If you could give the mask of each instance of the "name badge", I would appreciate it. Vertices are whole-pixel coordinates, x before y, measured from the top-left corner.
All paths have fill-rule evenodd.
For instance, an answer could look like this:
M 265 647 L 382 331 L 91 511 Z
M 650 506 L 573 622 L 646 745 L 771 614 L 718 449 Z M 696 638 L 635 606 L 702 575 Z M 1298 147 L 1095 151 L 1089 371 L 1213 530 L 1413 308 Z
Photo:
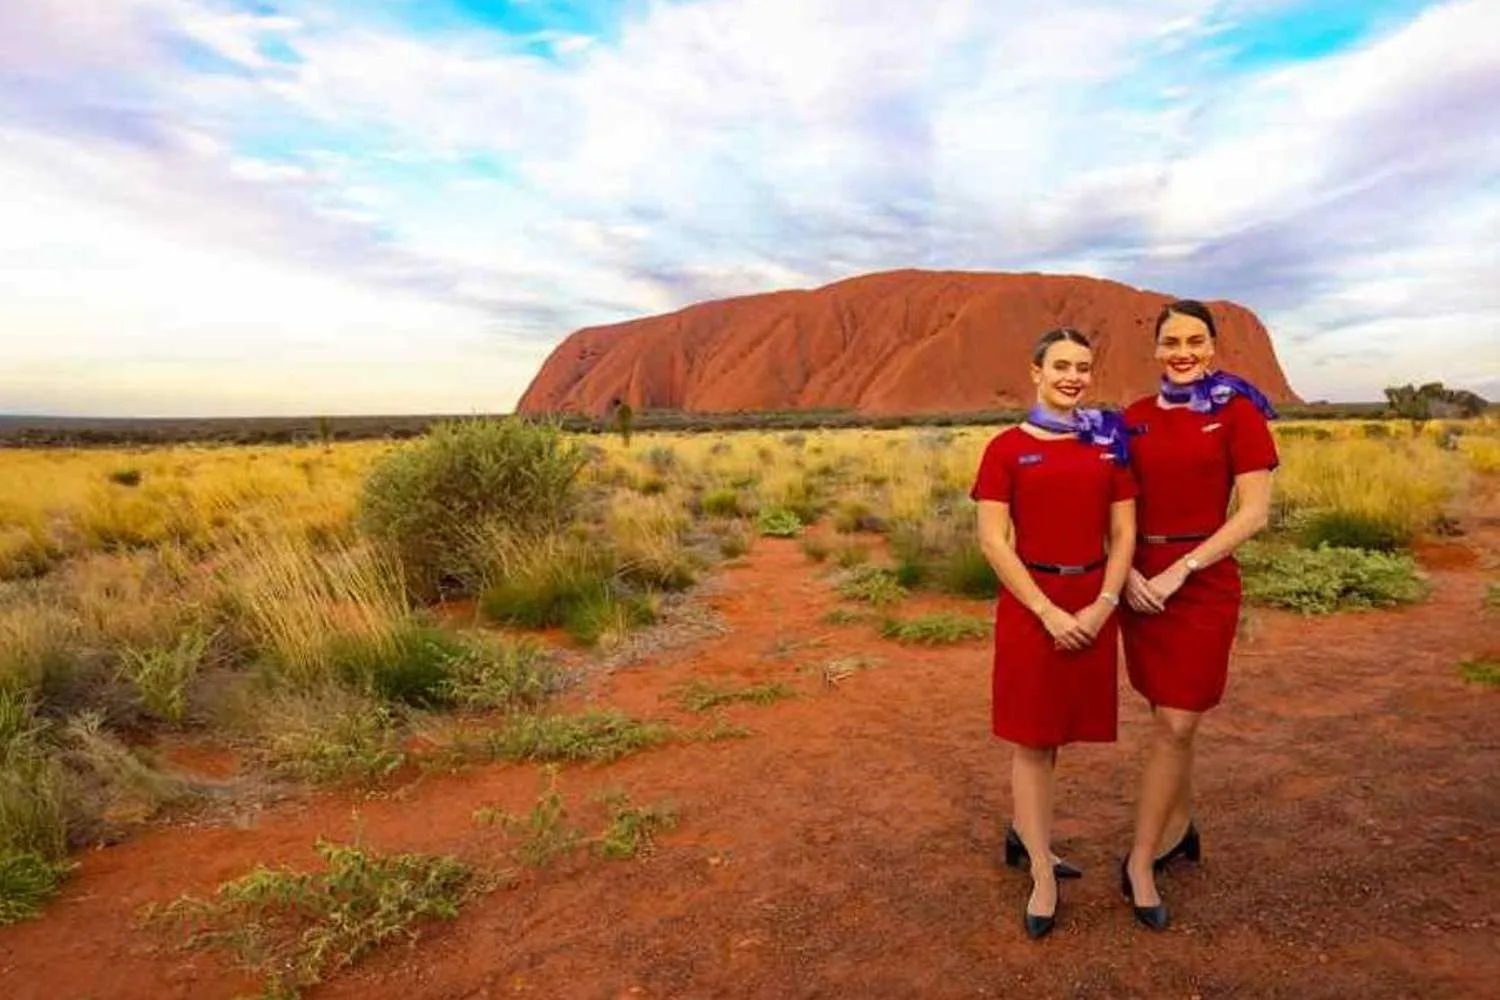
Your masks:
M 1040 463 L 1043 459 L 1043 455 L 1036 453 L 1031 453 L 1027 454 L 1022 454 L 1018 459 L 1018 464 L 1023 465 L 1028 465 Z
M 1224 425 L 1220 422 L 1217 422 L 1209 424 L 1202 427 L 1202 432 L 1206 433 L 1218 430 Z

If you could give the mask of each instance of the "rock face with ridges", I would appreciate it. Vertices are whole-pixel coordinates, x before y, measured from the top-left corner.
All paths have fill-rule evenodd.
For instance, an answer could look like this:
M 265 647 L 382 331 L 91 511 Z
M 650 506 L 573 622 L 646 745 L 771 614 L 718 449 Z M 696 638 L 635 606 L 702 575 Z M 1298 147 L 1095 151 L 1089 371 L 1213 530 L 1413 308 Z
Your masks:
M 1052 326 L 1071 325 L 1090 335 L 1095 345 L 1096 374 L 1091 400 L 1120 405 L 1153 391 L 1160 372 L 1151 355 L 1155 315 L 1173 297 L 1089 277 L 997 273 L 902 271 L 861 276 L 813 290 L 776 292 L 700 303 L 671 314 L 578 330 L 552 352 L 518 404 L 518 412 L 604 414 L 618 398 L 637 410 L 716 412 L 839 409 L 878 415 L 989 410 L 1027 404 L 1035 396 L 1027 368 L 1034 341 Z M 1252 312 L 1231 302 L 1208 302 L 1218 327 L 1218 365 L 1252 380 L 1277 403 L 1298 402 L 1281 369 L 1266 329 Z

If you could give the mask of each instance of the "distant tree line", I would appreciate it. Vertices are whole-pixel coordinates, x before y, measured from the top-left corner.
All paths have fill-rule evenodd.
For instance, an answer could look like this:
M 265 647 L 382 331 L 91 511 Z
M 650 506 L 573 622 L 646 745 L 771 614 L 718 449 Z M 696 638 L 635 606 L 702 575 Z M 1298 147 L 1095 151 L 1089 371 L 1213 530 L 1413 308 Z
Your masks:
M 1416 386 L 1409 384 L 1384 389 L 1388 409 L 1393 416 L 1411 421 L 1414 427 L 1419 428 L 1426 422 L 1434 418 L 1472 418 L 1483 414 L 1489 406 L 1488 401 L 1472 391 L 1447 389 L 1438 381 Z

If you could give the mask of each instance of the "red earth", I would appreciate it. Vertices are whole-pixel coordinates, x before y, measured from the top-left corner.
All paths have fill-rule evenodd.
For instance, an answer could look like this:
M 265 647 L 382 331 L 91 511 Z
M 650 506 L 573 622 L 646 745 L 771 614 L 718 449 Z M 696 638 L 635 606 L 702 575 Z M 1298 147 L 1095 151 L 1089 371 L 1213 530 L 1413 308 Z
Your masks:
M 865 275 L 811 290 L 785 291 L 700 303 L 671 314 L 575 331 L 552 352 L 518 403 L 518 412 L 604 414 L 617 398 L 635 408 L 702 412 L 847 409 L 869 414 L 984 411 L 1030 402 L 1035 392 L 1028 375 L 1029 355 L 1038 336 L 1056 325 L 1076 326 L 1095 340 L 1096 375 L 1090 398 L 1105 403 L 1125 404 L 1153 390 L 1160 371 L 1147 349 L 1157 313 L 1173 297 L 1105 280 L 1078 276 L 906 270 Z M 1220 365 L 1255 381 L 1276 403 L 1297 401 L 1279 365 L 1270 336 L 1253 312 L 1232 302 L 1214 302 Z
M 1027 879 L 997 863 L 1007 805 L 1008 753 L 988 735 L 988 648 L 984 639 L 932 650 L 882 641 L 868 622 L 828 625 L 821 619 L 842 602 L 795 542 L 762 538 L 743 564 L 725 569 L 702 593 L 730 630 L 592 679 L 566 700 L 701 726 L 670 695 L 687 678 L 793 684 L 801 697 L 767 706 L 734 705 L 725 715 L 754 731 L 745 739 L 673 744 L 609 765 L 564 767 L 558 783 L 576 823 L 598 829 L 597 792 L 619 786 L 638 804 L 672 800 L 682 822 L 642 859 L 610 862 L 580 854 L 471 902 L 456 921 L 426 926 L 416 947 L 394 946 L 306 994 L 315 1000 L 400 998 L 1021 997 L 1339 998 L 1491 998 L 1500 979 L 1500 693 L 1462 682 L 1457 662 L 1500 649 L 1500 612 L 1481 607 L 1500 558 L 1498 521 L 1469 518 L 1467 536 L 1432 548 L 1432 599 L 1409 609 L 1313 618 L 1256 610 L 1236 654 L 1228 700 L 1205 724 L 1197 770 L 1204 863 L 1175 869 L 1160 881 L 1175 923 L 1160 936 L 1136 926 L 1115 885 L 1114 861 L 1127 844 L 1134 783 L 1149 722 L 1139 698 L 1126 689 L 1119 744 L 1065 749 L 1060 769 L 1059 851 L 1087 870 L 1083 881 L 1063 885 L 1059 930 L 1041 943 L 1028 942 L 1019 926 Z M 489 870 L 511 867 L 505 834 L 471 822 L 476 807 L 528 810 L 542 783 L 538 767 L 493 765 L 446 773 L 404 772 L 379 793 L 320 792 L 206 822 L 162 826 L 78 857 L 80 868 L 42 918 L 0 930 L 0 995 L 15 1000 L 228 998 L 256 987 L 214 953 L 181 951 L 168 933 L 139 925 L 140 908 L 213 888 L 261 863 L 313 864 L 315 840 L 362 835 L 374 849 L 452 853 Z M 165 758 L 217 778 L 235 771 L 233 757 L 209 748 L 174 747 Z M 986 614 L 985 603 L 917 597 L 901 613 L 942 607 Z M 840 657 L 868 657 L 865 668 L 829 685 L 823 667 Z

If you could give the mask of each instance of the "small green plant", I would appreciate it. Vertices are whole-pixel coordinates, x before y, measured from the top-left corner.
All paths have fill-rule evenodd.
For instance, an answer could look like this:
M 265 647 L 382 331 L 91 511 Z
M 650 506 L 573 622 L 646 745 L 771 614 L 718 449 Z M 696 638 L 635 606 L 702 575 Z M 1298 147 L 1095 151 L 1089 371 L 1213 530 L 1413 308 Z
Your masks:
M 111 471 L 108 475 L 109 481 L 120 486 L 131 488 L 139 486 L 143 480 L 143 472 L 136 468 L 123 468 Z
M 835 564 L 841 569 L 847 570 L 866 564 L 871 556 L 869 550 L 865 545 L 855 544 L 844 544 L 837 547 L 834 553 Z
M 706 729 L 693 731 L 684 734 L 685 738 L 692 741 L 713 742 L 734 739 L 743 739 L 753 735 L 753 731 L 747 727 L 732 722 L 720 715 L 716 715 L 713 724 Z
M 172 647 L 143 650 L 125 650 L 119 671 L 133 685 L 142 706 L 148 713 L 169 723 L 176 724 L 182 721 L 187 705 L 187 690 L 197 673 L 216 634 L 190 630 L 183 633 Z
M 1460 674 L 1466 682 L 1472 683 L 1491 688 L 1500 688 L 1500 658 L 1489 656 L 1463 662 L 1459 666 Z
M 784 508 L 768 508 L 760 510 L 756 518 L 756 527 L 760 534 L 772 537 L 795 537 L 801 532 L 803 525 L 797 514 Z
M 861 532 L 879 532 L 885 529 L 885 523 L 876 516 L 869 504 L 862 499 L 851 498 L 840 501 L 835 507 L 833 517 L 833 525 L 836 531 L 845 534 Z
M 319 841 L 316 849 L 327 867 L 316 874 L 262 867 L 220 887 L 212 900 L 183 896 L 150 918 L 175 922 L 187 932 L 188 946 L 225 948 L 248 970 L 265 978 L 267 997 L 294 997 L 392 940 L 416 941 L 415 924 L 431 918 L 451 920 L 481 884 L 469 867 L 453 857 L 416 854 L 382 855 L 355 845 L 340 845 Z
M 587 712 L 580 715 L 516 715 L 489 737 L 490 756 L 507 761 L 611 761 L 667 742 L 675 735 L 669 726 L 636 720 L 617 712 Z
M 32 852 L 16 852 L 0 850 L 0 927 L 40 915 L 46 904 L 56 895 L 72 866 Z
M 876 606 L 886 606 L 900 601 L 906 597 L 906 590 L 898 583 L 894 574 L 889 570 L 873 567 L 862 567 L 852 573 L 839 587 L 840 595 L 849 599 L 865 601 Z
M 984 619 L 966 615 L 941 612 L 921 616 L 907 620 L 888 618 L 882 623 L 881 632 L 883 637 L 904 643 L 927 645 L 950 644 L 988 636 L 991 631 L 991 624 Z
M 451 662 L 443 693 L 446 701 L 468 708 L 479 709 L 534 707 L 543 703 L 559 686 L 560 678 L 548 652 L 534 640 L 522 639 L 471 644 L 462 655 Z
M 544 770 L 545 786 L 531 810 L 526 815 L 515 815 L 499 809 L 482 808 L 475 811 L 474 819 L 477 824 L 485 826 L 498 825 L 511 834 L 519 837 L 519 842 L 513 850 L 518 862 L 533 867 L 541 867 L 573 851 L 583 839 L 582 831 L 567 824 L 567 811 L 557 787 L 557 767 L 549 764 Z
M 620 860 L 634 858 L 642 851 L 650 848 L 658 834 L 675 828 L 679 819 L 675 808 L 669 804 L 632 807 L 626 792 L 616 790 L 605 794 L 601 799 L 608 816 L 608 825 L 591 846 L 597 855 L 605 859 Z
M 864 621 L 869 615 L 851 609 L 839 607 L 828 611 L 821 619 L 824 623 L 834 625 L 847 625 L 856 624 Z
M 264 752 L 275 772 L 314 783 L 375 782 L 399 768 L 407 759 L 400 745 L 400 732 L 395 714 L 387 706 L 352 694 L 334 691 L 311 695 L 285 695 L 264 700 L 257 705 L 257 722 L 264 732 Z
M 1312 515 L 1298 529 L 1298 541 L 1304 548 L 1316 549 L 1324 545 L 1337 548 L 1363 549 L 1368 551 L 1393 552 L 1405 545 L 1410 538 L 1403 527 L 1380 518 L 1351 511 L 1325 510 Z
M 1307 614 L 1325 614 L 1340 610 L 1387 607 L 1420 600 L 1428 590 L 1410 556 L 1324 546 L 1314 550 L 1251 544 L 1243 548 L 1238 556 L 1244 570 L 1245 597 L 1254 603 L 1298 611 Z
M 795 697 L 796 693 L 792 687 L 784 683 L 765 683 L 734 689 L 700 678 L 696 678 L 678 690 L 676 699 L 688 711 L 705 712 L 726 704 L 739 703 L 748 703 L 765 706 L 779 700 Z
M 1500 583 L 1491 583 L 1487 587 L 1483 600 L 1483 604 L 1487 607 L 1492 608 L 1500 607 Z

